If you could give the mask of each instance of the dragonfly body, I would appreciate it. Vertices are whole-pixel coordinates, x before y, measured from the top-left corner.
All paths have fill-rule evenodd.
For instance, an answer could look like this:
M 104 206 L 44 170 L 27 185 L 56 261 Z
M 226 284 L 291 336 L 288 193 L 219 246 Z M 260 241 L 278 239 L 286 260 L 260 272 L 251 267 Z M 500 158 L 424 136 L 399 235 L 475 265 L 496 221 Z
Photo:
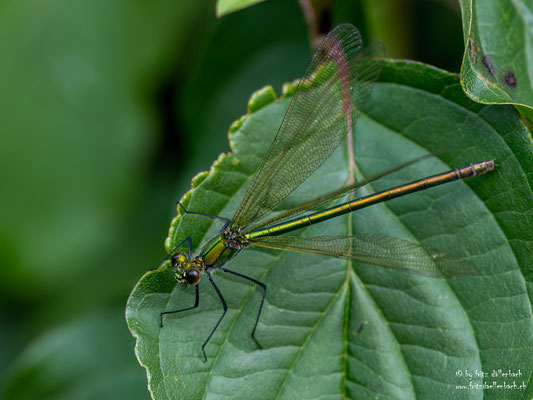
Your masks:
M 493 160 L 478 162 L 318 211 L 313 211 L 319 206 L 348 193 L 380 177 L 411 164 L 411 161 L 367 180 L 321 197 L 265 220 L 265 216 L 314 172 L 333 152 L 347 135 L 351 135 L 358 116 L 382 68 L 374 59 L 384 54 L 383 46 L 375 45 L 363 51 L 359 32 L 352 25 L 344 24 L 334 29 L 318 48 L 304 77 L 299 85 L 276 137 L 252 179 L 241 203 L 232 219 L 187 210 L 179 203 L 186 214 L 195 214 L 224 221 L 224 225 L 218 234 L 204 245 L 194 258 L 191 237 L 184 238 L 167 256 L 160 266 L 170 257 L 176 281 L 183 286 L 194 285 L 196 297 L 194 305 L 177 310 L 161 312 L 159 325 L 163 326 L 163 316 L 193 309 L 199 306 L 199 280 L 205 275 L 221 302 L 223 313 L 202 346 L 203 357 L 207 360 L 205 348 L 227 311 L 227 304 L 212 275 L 215 270 L 239 277 L 261 288 L 261 300 L 251 336 L 259 348 L 255 333 L 266 296 L 267 284 L 225 267 L 240 251 L 251 245 L 267 248 L 332 256 L 394 269 L 447 278 L 478 273 L 474 265 L 465 259 L 414 243 L 385 235 L 375 234 L 338 237 L 319 236 L 313 237 L 285 236 L 285 234 L 385 201 L 439 185 L 492 171 L 496 165 Z M 176 252 L 185 243 L 188 247 L 188 253 Z
M 233 245 L 224 239 L 224 234 L 216 236 L 203 247 L 199 258 L 201 258 L 205 267 L 215 268 L 223 266 L 235 256 L 244 245 L 240 246 Z
M 224 266 L 242 249 L 250 244 L 250 240 L 256 239 L 267 236 L 276 236 L 291 232 L 321 222 L 379 203 L 456 180 L 483 174 L 493 170 L 495 166 L 494 160 L 490 160 L 471 164 L 467 166 L 429 177 L 389 189 L 298 218 L 277 224 L 242 235 L 229 231 L 225 226 L 220 234 L 213 238 L 204 245 L 198 256 L 191 260 L 184 257 L 175 256 L 173 264 L 181 271 L 179 279 L 184 279 L 191 270 L 198 269 L 203 271 L 207 268 L 214 269 Z

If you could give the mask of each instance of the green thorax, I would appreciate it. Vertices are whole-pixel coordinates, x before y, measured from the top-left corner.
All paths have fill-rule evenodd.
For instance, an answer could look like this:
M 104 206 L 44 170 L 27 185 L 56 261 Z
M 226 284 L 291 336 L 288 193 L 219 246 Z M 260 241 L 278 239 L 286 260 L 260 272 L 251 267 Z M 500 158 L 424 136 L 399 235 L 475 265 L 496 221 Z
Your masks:
M 205 267 L 217 268 L 221 267 L 225 264 L 239 252 L 241 248 L 232 248 L 224 241 L 220 235 L 217 235 L 209 241 L 204 245 L 201 251 L 200 257 L 201 257 Z

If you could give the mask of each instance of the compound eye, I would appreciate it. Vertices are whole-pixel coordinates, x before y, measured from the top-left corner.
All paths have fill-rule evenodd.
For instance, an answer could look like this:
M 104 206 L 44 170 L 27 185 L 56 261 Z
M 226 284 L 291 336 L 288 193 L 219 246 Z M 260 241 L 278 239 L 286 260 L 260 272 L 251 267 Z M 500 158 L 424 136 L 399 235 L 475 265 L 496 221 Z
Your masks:
M 193 285 L 198 283 L 200 279 L 200 273 L 199 271 L 195 269 L 192 269 L 188 271 L 186 277 L 186 282 L 189 284 Z

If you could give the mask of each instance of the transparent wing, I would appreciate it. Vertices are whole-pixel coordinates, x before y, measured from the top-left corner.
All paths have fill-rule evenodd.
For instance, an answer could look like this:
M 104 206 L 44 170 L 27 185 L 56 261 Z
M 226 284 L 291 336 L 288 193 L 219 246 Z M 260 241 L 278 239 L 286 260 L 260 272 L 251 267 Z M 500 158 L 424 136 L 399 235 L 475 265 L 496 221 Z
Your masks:
M 424 159 L 431 157 L 434 154 L 427 154 L 389 169 L 383 172 L 370 177 L 366 179 L 344 187 L 337 190 L 315 198 L 292 208 L 279 213 L 267 219 L 262 219 L 258 226 L 254 225 L 248 227 L 241 233 L 245 234 L 262 227 L 266 227 L 276 223 L 282 222 L 291 219 L 300 214 L 317 208 L 332 200 L 337 199 L 383 177 L 407 167 Z
M 274 141 L 262 162 L 259 166 L 235 215 L 230 223 L 230 229 L 238 231 L 260 218 L 273 209 L 305 180 L 330 156 L 353 126 L 381 70 L 381 64 L 372 58 L 384 55 L 384 46 L 378 43 L 363 52 L 360 34 L 356 28 L 348 24 L 343 24 L 335 28 L 324 40 L 316 51 L 304 77 L 300 82 Z
M 262 247 L 291 251 L 318 254 L 347 259 L 397 270 L 402 270 L 430 276 L 450 278 L 464 276 L 475 275 L 480 273 L 473 263 L 459 256 L 386 235 L 376 234 L 366 234 L 342 237 L 338 236 L 326 236 L 306 237 L 286 236 L 264 237 L 251 240 L 252 244 Z

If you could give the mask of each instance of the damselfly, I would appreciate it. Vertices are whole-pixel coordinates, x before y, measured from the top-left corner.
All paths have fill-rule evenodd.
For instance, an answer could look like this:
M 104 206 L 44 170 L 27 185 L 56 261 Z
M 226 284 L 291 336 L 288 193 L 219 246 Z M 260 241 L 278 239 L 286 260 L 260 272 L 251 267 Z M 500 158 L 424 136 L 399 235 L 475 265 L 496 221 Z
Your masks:
M 255 335 L 267 291 L 266 284 L 253 278 L 227 268 L 226 264 L 242 250 L 251 246 L 332 256 L 394 269 L 447 278 L 477 274 L 477 268 L 465 259 L 411 242 L 385 235 L 375 234 L 344 236 L 318 236 L 312 237 L 280 236 L 305 227 L 385 201 L 456 180 L 486 173 L 494 169 L 494 160 L 478 162 L 318 211 L 311 211 L 323 204 L 351 192 L 364 185 L 416 161 L 406 163 L 372 178 L 320 197 L 269 218 L 267 214 L 272 211 L 319 167 L 333 152 L 347 135 L 351 135 L 358 116 L 381 70 L 379 59 L 384 53 L 383 44 L 375 44 L 363 51 L 361 38 L 357 28 L 344 23 L 328 34 L 315 53 L 305 75 L 299 84 L 273 143 L 253 176 L 243 199 L 232 219 L 187 210 L 180 204 L 185 212 L 225 221 L 221 231 L 203 246 L 194 258 L 191 237 L 185 238 L 169 253 L 160 266 L 170 257 L 175 279 L 183 286 L 191 285 L 195 286 L 195 301 L 192 306 L 160 313 L 160 325 L 163 326 L 163 316 L 197 308 L 199 304 L 199 283 L 201 276 L 205 274 L 221 302 L 223 312 L 202 346 L 203 357 L 207 360 L 205 348 L 227 311 L 227 302 L 211 275 L 216 271 L 239 277 L 258 286 L 261 291 L 261 300 L 251 335 L 257 346 L 261 346 Z M 185 243 L 188 247 L 188 253 L 176 252 Z

